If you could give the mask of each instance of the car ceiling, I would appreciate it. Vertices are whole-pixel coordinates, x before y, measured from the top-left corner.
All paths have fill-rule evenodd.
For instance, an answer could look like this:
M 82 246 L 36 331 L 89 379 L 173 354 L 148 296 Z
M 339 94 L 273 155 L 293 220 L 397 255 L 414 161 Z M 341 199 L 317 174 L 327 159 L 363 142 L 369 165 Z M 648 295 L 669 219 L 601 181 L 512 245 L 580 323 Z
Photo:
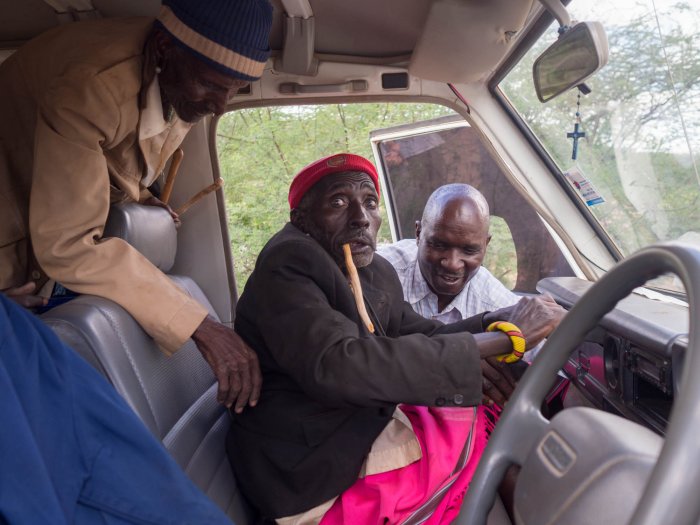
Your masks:
M 483 80 L 504 58 L 527 26 L 543 11 L 537 0 L 272 0 L 274 15 L 270 43 L 274 56 L 282 55 L 285 43 L 285 31 L 289 21 L 287 14 L 311 13 L 314 19 L 313 51 L 316 59 L 340 61 L 409 65 L 419 77 L 448 81 L 468 81 Z M 14 49 L 30 38 L 59 24 L 82 18 L 128 16 L 156 16 L 160 0 L 0 0 L 0 49 Z

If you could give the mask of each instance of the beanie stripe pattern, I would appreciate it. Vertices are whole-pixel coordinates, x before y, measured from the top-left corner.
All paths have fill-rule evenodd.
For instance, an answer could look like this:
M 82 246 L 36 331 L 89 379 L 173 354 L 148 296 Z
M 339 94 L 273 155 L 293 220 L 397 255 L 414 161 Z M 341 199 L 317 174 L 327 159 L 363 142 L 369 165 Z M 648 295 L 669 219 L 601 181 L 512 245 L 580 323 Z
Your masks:
M 205 60 L 226 74 L 248 81 L 254 81 L 261 77 L 268 57 L 270 53 L 268 41 L 271 22 L 271 8 L 266 0 L 262 1 L 240 0 L 236 2 L 226 2 L 230 8 L 218 13 L 203 6 L 212 8 L 220 2 L 203 2 L 193 9 L 192 15 L 183 7 L 191 2 L 171 0 L 161 7 L 156 21 L 178 41 L 200 58 Z M 258 8 L 257 12 L 249 7 Z

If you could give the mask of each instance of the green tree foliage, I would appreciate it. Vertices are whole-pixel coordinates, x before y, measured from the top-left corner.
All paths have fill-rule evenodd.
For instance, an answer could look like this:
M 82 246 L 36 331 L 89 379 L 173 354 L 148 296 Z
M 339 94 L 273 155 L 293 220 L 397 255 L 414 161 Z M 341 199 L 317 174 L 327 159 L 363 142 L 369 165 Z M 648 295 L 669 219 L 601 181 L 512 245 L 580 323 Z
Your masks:
M 492 239 L 488 246 L 485 258 L 482 264 L 498 279 L 509 289 L 515 289 L 517 278 L 517 256 L 511 233 L 505 221 L 499 217 L 491 217 L 489 230 L 492 236 Z

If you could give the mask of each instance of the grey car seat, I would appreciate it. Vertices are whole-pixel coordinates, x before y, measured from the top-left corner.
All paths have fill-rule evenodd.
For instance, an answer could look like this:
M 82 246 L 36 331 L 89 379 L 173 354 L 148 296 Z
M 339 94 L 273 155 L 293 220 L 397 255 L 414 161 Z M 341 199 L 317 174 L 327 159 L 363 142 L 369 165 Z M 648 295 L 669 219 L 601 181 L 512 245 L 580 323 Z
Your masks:
M 224 444 L 230 417 L 227 412 L 216 400 L 216 382 L 211 370 L 191 340 L 172 357 L 166 357 L 152 340 L 126 311 L 114 302 L 97 296 L 82 295 L 43 314 L 42 318 L 63 340 L 102 373 L 125 399 L 155 436 L 160 439 L 190 478 L 238 525 L 247 525 L 255 522 L 255 515 L 239 491 L 226 457 Z M 105 237 L 120 237 L 136 248 L 166 274 L 173 265 L 177 248 L 177 233 L 170 215 L 164 209 L 131 204 L 112 206 L 105 231 Z M 213 308 L 196 283 L 189 277 L 170 275 L 171 279 L 207 308 L 212 316 L 216 318 Z

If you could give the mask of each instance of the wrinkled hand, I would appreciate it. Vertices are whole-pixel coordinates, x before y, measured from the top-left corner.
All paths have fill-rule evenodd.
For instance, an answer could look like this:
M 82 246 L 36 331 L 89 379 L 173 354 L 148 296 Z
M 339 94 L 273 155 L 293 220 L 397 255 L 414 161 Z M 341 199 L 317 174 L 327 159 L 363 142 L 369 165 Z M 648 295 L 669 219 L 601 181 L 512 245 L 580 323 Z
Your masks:
M 151 206 L 160 207 L 167 210 L 171 216 L 177 229 L 181 225 L 181 221 L 178 214 L 167 204 L 155 197 L 151 196 L 142 202 L 143 205 Z
M 247 404 L 252 407 L 256 405 L 259 399 L 262 381 L 261 373 L 257 356 L 233 330 L 207 316 L 192 336 L 198 348 L 213 370 L 218 382 L 218 391 L 217 400 L 228 408 L 232 407 L 235 401 L 235 413 L 241 413 Z
M 482 400 L 482 404 L 489 405 L 495 403 L 503 407 L 507 402 L 517 385 L 516 375 L 513 372 L 513 366 L 505 363 L 501 363 L 493 358 L 481 359 L 481 364 L 483 383 Z
M 6 296 L 14 301 L 21 306 L 29 309 L 42 306 L 46 306 L 48 302 L 48 299 L 32 294 L 36 288 L 36 283 L 31 281 L 30 281 L 18 287 L 10 288 L 1 291 L 6 294 Z
M 566 313 L 565 309 L 558 305 L 549 294 L 544 294 L 536 296 L 528 296 L 521 298 L 519 302 L 514 305 L 497 310 L 486 314 L 483 320 L 484 326 L 498 320 L 511 322 L 520 328 L 526 340 L 528 350 L 536 346 L 556 328 Z
M 524 297 L 513 307 L 510 316 L 509 321 L 519 327 L 526 340 L 528 350 L 534 348 L 558 326 L 566 313 L 565 309 L 557 304 L 553 298 L 546 294 L 536 296 Z

